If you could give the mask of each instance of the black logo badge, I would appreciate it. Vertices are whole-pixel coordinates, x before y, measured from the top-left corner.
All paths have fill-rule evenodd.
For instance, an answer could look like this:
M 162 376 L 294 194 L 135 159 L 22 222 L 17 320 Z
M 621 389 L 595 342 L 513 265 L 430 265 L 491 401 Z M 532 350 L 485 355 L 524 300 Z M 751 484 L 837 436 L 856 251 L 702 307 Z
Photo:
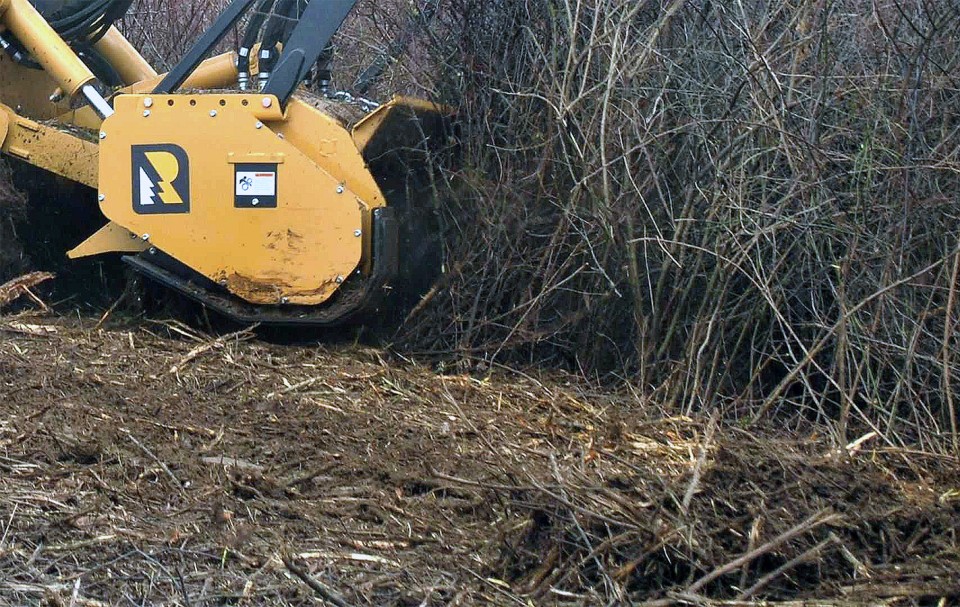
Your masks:
M 189 159 L 185 150 L 177 145 L 170 144 L 132 145 L 133 208 L 137 214 L 157 214 L 190 213 L 190 180 Z

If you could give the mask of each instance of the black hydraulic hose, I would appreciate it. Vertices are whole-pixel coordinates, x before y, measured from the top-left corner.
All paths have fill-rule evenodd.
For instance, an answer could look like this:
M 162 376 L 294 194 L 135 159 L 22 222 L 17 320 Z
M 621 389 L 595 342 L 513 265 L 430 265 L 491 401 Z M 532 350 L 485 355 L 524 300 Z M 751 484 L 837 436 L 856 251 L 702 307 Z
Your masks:
M 278 45 L 282 38 L 285 27 L 285 21 L 289 18 L 289 14 L 295 7 L 296 0 L 278 0 L 274 7 L 273 13 L 266 24 L 261 42 L 259 58 L 259 82 L 261 90 L 269 78 L 278 59 Z
M 122 86 L 123 80 L 115 67 L 111 64 L 91 45 L 84 43 L 75 47 L 80 57 L 96 76 L 99 82 L 109 87 L 115 87 Z
M 321 94 L 325 96 L 328 95 L 332 78 L 331 65 L 334 53 L 334 45 L 328 44 L 321 52 L 314 67 L 314 75 Z
M 81 39 L 86 37 L 93 25 L 109 8 L 112 0 L 101 0 L 93 2 L 89 2 L 84 6 L 78 6 L 77 10 L 64 13 L 61 17 L 50 20 L 50 24 L 63 39 L 70 40 Z M 65 9 L 69 10 L 70 5 L 66 5 Z
M 297 26 L 292 33 L 275 68 L 274 72 L 262 90 L 266 94 L 276 95 L 284 108 L 292 94 L 308 75 L 358 0 L 325 0 L 321 2 L 315 0 L 306 4 L 303 13 Z
M 100 40 L 114 23 L 123 17 L 129 10 L 133 3 L 133 0 L 114 0 L 102 17 L 94 30 L 88 34 L 88 43 L 93 44 Z
M 263 38 L 263 44 L 273 46 L 282 41 L 285 29 L 288 21 L 297 9 L 297 0 L 278 0 L 275 6 L 275 9 L 267 22 Z
M 58 35 L 72 45 L 84 62 L 88 64 L 100 80 L 113 83 L 115 70 L 92 49 L 93 44 L 102 37 L 113 23 L 125 14 L 134 0 L 31 0 L 32 3 Z M 0 35 L 0 47 L 18 64 L 34 69 L 43 70 L 41 66 L 31 59 L 28 53 L 6 32 Z
M 183 57 L 153 90 L 154 94 L 168 94 L 178 89 L 201 62 L 246 13 L 253 4 L 253 0 L 233 0 L 229 6 L 221 13 L 210 27 L 204 32 Z
M 243 36 L 238 53 L 238 83 L 241 90 L 247 90 L 250 76 L 250 55 L 255 45 L 266 18 L 272 9 L 276 0 L 261 0 L 256 6 Z
M 4 51 L 17 63 L 33 68 L 42 69 L 42 67 L 32 62 L 24 51 L 20 48 L 18 43 L 13 39 L 7 39 L 5 32 L 0 34 L 0 48 Z
M 51 26 L 61 37 L 70 42 L 86 41 L 84 42 L 96 41 L 113 23 L 124 15 L 132 4 L 132 0 L 31 0 Z

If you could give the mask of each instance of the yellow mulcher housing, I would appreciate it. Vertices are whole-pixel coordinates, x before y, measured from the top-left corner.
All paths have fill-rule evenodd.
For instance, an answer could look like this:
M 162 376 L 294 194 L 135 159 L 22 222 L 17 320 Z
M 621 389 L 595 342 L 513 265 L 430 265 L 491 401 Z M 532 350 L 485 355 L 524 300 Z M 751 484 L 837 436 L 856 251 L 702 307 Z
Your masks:
M 261 1 L 247 28 L 264 29 L 262 38 L 248 34 L 240 51 L 204 59 L 253 4 L 253 0 L 235 0 L 170 73 L 159 76 L 111 23 L 129 7 L 129 0 L 0 0 L 0 129 L 3 153 L 95 189 L 106 225 L 68 253 L 73 258 L 120 252 L 135 269 L 239 321 L 329 324 L 345 321 L 373 305 L 397 271 L 398 228 L 382 186 L 391 176 L 374 177 L 366 161 L 370 151 L 436 131 L 442 120 L 435 105 L 400 96 L 382 105 L 307 93 L 301 85 L 311 72 L 323 82 L 328 43 L 354 4 L 353 0 Z

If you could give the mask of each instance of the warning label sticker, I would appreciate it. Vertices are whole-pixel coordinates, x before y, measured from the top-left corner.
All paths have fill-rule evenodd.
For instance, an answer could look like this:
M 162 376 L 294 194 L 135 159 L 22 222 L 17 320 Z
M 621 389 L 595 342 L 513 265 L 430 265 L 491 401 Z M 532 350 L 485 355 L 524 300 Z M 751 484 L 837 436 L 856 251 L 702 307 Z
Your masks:
M 237 164 L 235 172 L 235 206 L 243 208 L 275 208 L 277 204 L 277 164 Z
M 276 193 L 276 172 L 237 172 L 236 177 L 236 195 L 259 196 L 274 196 Z

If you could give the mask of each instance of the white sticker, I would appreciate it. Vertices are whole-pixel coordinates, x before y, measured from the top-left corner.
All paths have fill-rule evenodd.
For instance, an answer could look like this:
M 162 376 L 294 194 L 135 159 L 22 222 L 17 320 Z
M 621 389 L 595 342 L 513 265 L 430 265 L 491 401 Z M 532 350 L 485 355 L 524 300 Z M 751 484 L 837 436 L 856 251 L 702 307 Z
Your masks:
M 276 177 L 277 175 L 275 171 L 252 171 L 250 172 L 236 172 L 236 187 L 235 192 L 237 196 L 276 196 Z

